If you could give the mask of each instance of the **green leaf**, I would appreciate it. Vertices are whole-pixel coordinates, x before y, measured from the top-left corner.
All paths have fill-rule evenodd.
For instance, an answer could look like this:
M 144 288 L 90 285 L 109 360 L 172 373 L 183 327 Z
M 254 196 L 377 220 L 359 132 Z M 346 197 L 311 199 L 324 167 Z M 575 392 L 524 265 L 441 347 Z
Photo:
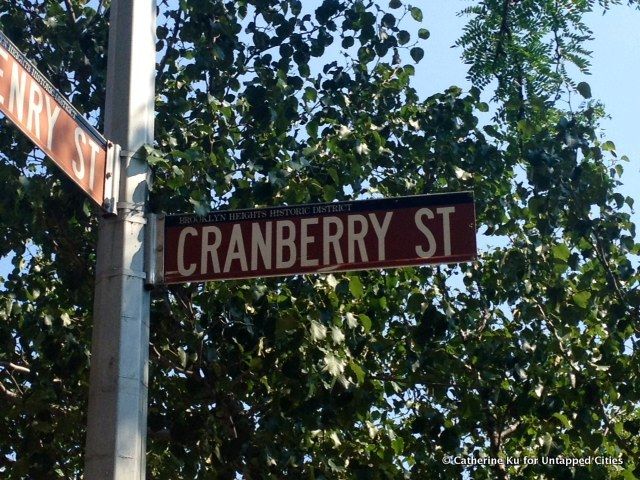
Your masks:
M 573 302 L 578 306 L 583 309 L 587 307 L 588 305 L 589 300 L 591 297 L 591 292 L 587 291 L 583 291 L 581 292 L 575 293 L 572 297 Z
M 418 31 L 418 37 L 425 40 L 429 38 L 430 36 L 430 31 L 424 28 L 420 28 Z
M 343 360 L 332 353 L 327 353 L 324 357 L 324 362 L 325 366 L 322 370 L 329 372 L 330 376 L 336 377 L 342 374 L 344 370 L 345 364 Z
M 353 276 L 349 278 L 349 289 L 352 295 L 356 298 L 361 298 L 364 294 L 364 288 L 358 276 Z
M 177 351 L 178 361 L 179 359 L 179 365 L 183 368 L 185 368 L 187 364 L 187 356 L 185 351 L 183 348 L 179 347 Z
M 326 326 L 325 326 L 314 320 L 312 320 L 310 330 L 311 336 L 314 341 L 319 341 L 325 339 L 327 335 L 327 330 Z
M 410 40 L 410 33 L 405 30 L 400 30 L 402 31 L 398 32 L 397 37 L 399 45 L 403 45 L 409 42 Z
M 306 87 L 304 92 L 303 99 L 308 102 L 315 102 L 317 99 L 317 91 L 315 88 L 311 87 Z
M 277 318 L 276 323 L 276 335 L 280 336 L 281 335 L 288 331 L 296 329 L 299 323 L 299 319 L 295 315 L 291 314 L 284 314 Z
M 68 326 L 72 323 L 71 319 L 68 313 L 67 312 L 63 312 L 60 317 L 62 321 L 63 326 L 67 327 Z
M 389 5 L 390 8 L 395 9 L 399 8 L 403 5 L 402 4 L 401 0 L 390 0 Z
M 357 380 L 358 385 L 359 384 L 363 384 L 365 380 L 365 371 L 362 369 L 363 368 L 353 361 L 349 362 L 349 367 L 355 375 Z
M 357 326 L 357 321 L 356 317 L 353 313 L 349 312 L 345 315 L 348 327 L 351 328 L 356 328 Z
M 580 82 L 577 86 L 576 88 L 580 95 L 586 99 L 591 98 L 592 94 L 591 93 L 591 89 L 589 84 L 585 82 Z
M 414 61 L 417 63 L 424 57 L 424 51 L 422 48 L 418 47 L 414 47 L 410 49 L 410 54 Z
M 560 244 L 553 246 L 551 249 L 552 254 L 555 258 L 563 261 L 567 261 L 569 258 L 571 254 L 570 249 L 564 244 Z
M 560 421 L 564 428 L 571 428 L 571 424 L 568 418 L 565 414 L 557 412 L 554 412 L 552 416 Z
M 388 28 L 392 28 L 395 26 L 396 20 L 395 16 L 389 13 L 386 13 L 382 18 L 381 23 L 384 27 Z
M 332 185 L 324 185 L 322 188 L 322 197 L 324 201 L 329 203 L 335 200 L 336 199 L 337 193 L 336 188 Z
M 327 172 L 333 181 L 336 185 L 340 185 L 340 180 L 337 172 L 335 168 L 331 167 L 330 166 L 327 170 Z
M 331 337 L 334 344 L 339 344 L 343 343 L 345 339 L 345 335 L 342 332 L 338 326 L 334 325 L 331 328 Z
M 368 316 L 364 314 L 359 314 L 358 318 L 365 332 L 366 333 L 370 332 L 372 326 L 372 322 L 369 316 Z
M 312 138 L 317 138 L 318 136 L 318 123 L 315 121 L 311 121 L 305 126 L 308 135 Z
M 392 442 L 392 447 L 396 455 L 400 455 L 403 453 L 404 449 L 404 441 L 402 437 L 396 437 Z
M 412 18 L 419 22 L 423 21 L 423 14 L 420 8 L 416 7 L 411 7 L 410 11 Z
M 352 36 L 346 36 L 342 41 L 342 47 L 346 49 L 351 47 L 354 45 L 355 41 L 354 37 Z
M 522 119 L 517 122 L 517 127 L 518 131 L 525 135 L 532 135 L 535 131 L 535 127 L 532 123 L 532 122 L 526 119 Z

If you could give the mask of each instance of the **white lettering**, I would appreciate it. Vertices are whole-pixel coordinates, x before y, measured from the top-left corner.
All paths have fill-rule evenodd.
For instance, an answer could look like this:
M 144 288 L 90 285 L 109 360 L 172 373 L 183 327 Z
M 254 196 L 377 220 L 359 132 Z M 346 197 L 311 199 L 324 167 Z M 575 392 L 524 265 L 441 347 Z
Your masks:
M 276 222 L 276 268 L 280 269 L 285 268 L 289 268 L 294 265 L 296 258 L 296 249 L 295 240 L 296 234 L 294 222 L 287 220 Z M 284 247 L 287 247 L 289 251 L 289 259 L 285 261 L 284 258 Z M 288 230 L 289 234 L 286 238 L 283 236 L 285 226 Z
M 219 228 L 215 226 L 204 226 L 202 229 L 201 256 L 201 265 L 200 269 L 202 274 L 206 274 L 208 270 L 209 259 L 211 259 L 214 273 L 220 273 L 220 265 L 217 250 L 221 243 L 221 232 Z M 214 239 L 213 243 L 209 243 L 209 236 L 212 232 L 214 235 Z
M 47 114 L 48 135 L 47 142 L 47 148 L 51 150 L 52 149 L 53 131 L 61 110 L 59 106 L 55 105 L 52 113 L 51 104 L 51 97 L 45 95 L 45 99 Z
M 433 256 L 436 250 L 436 241 L 432 233 L 426 225 L 422 221 L 422 217 L 425 216 L 429 219 L 434 219 L 434 214 L 429 208 L 420 208 L 415 215 L 414 220 L 417 227 L 425 236 L 429 244 L 428 251 L 419 245 L 415 247 L 416 254 L 422 258 L 429 258 Z
M 271 240 L 273 229 L 273 222 L 267 222 L 265 225 L 265 233 L 263 236 L 259 223 L 251 223 L 251 270 L 258 270 L 258 251 L 260 255 L 264 264 L 264 268 L 268 270 L 271 268 Z
M 27 129 L 35 134 L 38 140 L 40 140 L 40 115 L 43 109 L 42 92 L 36 83 L 32 81 L 30 89 L 29 100 L 27 123 Z
M 90 179 L 89 188 L 93 191 L 95 180 L 95 167 L 96 159 L 97 155 L 101 148 L 93 141 L 89 139 L 89 145 L 91 150 L 90 173 Z
M 188 227 L 180 232 L 178 243 L 178 255 L 177 260 L 178 266 L 178 270 L 181 275 L 186 277 L 191 275 L 195 272 L 197 267 L 196 263 L 193 263 L 187 268 L 184 263 L 184 251 L 186 236 L 188 235 L 197 236 L 197 230 L 193 227 Z
M 72 165 L 73 171 L 77 178 L 81 181 L 84 177 L 85 172 L 84 163 L 84 157 L 82 147 L 80 144 L 80 141 L 86 145 L 86 135 L 80 127 L 76 127 L 75 132 L 75 142 L 78 158 L 72 160 Z
M 355 245 L 357 244 L 360 252 L 361 262 L 368 262 L 368 257 L 364 241 L 366 235 L 368 230 L 368 225 L 366 219 L 363 215 L 349 215 L 348 220 L 347 232 L 348 238 L 348 259 L 349 263 L 355 263 Z M 360 223 L 360 231 L 356 233 L 355 224 Z
M 271 253 L 272 237 L 272 222 L 268 221 L 265 225 L 265 233 L 263 236 L 259 223 L 252 223 L 251 248 L 251 270 L 258 270 L 258 252 L 260 253 L 265 267 L 265 269 L 271 269 L 272 261 Z
M 343 224 L 340 218 L 332 216 L 323 218 L 323 265 L 329 265 L 331 262 L 331 247 L 333 247 L 334 254 L 336 258 L 336 263 L 340 264 L 344 263 L 343 257 L 340 246 L 339 241 L 343 234 L 344 229 Z M 336 232 L 332 235 L 330 231 L 332 224 L 336 226 Z
M 233 260 L 239 260 L 241 269 L 243 272 L 248 270 L 245 250 L 243 241 L 243 237 L 240 224 L 235 224 L 232 230 L 229 247 L 226 258 L 223 272 L 226 273 L 230 271 Z
M 369 216 L 370 220 L 378 239 L 378 260 L 382 261 L 386 259 L 385 246 L 385 238 L 389 227 L 393 212 L 387 212 L 383 221 L 382 226 L 378 221 L 377 217 L 374 213 L 370 213 Z
M 17 116 L 19 121 L 22 122 L 23 118 L 24 101 L 26 86 L 26 71 L 22 70 L 22 77 L 19 77 L 20 71 L 17 63 L 13 63 L 11 81 L 9 103 L 9 110 L 13 112 Z
M 311 266 L 318 266 L 320 260 L 316 259 L 308 259 L 308 249 L 307 247 L 309 244 L 314 242 L 315 236 L 308 236 L 308 226 L 317 224 L 319 220 L 316 216 L 316 218 L 303 218 L 301 221 L 301 250 L 300 254 L 302 267 Z
M 437 208 L 436 212 L 443 216 L 443 230 L 444 252 L 445 255 L 451 255 L 451 246 L 450 223 L 450 219 L 449 215 L 455 212 L 455 207 L 451 206 L 449 207 L 445 207 Z

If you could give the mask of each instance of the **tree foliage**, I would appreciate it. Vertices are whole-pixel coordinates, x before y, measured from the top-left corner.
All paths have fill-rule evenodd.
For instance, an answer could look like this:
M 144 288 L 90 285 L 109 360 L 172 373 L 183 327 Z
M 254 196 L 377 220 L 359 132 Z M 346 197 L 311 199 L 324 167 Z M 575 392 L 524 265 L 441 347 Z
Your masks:
M 146 150 L 154 175 L 151 209 L 171 213 L 328 201 L 371 195 L 392 196 L 473 189 L 480 232 L 498 246 L 484 249 L 478 262 L 459 265 L 159 287 L 153 298 L 147 466 L 149 478 L 307 478 L 311 479 L 460 478 L 464 466 L 443 464 L 443 458 L 455 455 L 595 457 L 621 458 L 622 465 L 555 466 L 526 464 L 466 467 L 472 478 L 639 478 L 639 270 L 633 256 L 640 254 L 629 212 L 634 200 L 616 192 L 624 166 L 612 142 L 603 140 L 597 126 L 604 113 L 585 83 L 574 83 L 571 71 L 589 69 L 587 11 L 624 2 L 607 0 L 478 0 L 464 12 L 470 18 L 459 41 L 473 87 L 466 92 L 456 86 L 423 100 L 412 85 L 428 34 L 421 9 L 404 1 L 323 0 L 310 8 L 298 0 L 163 0 L 159 2 L 156 143 Z M 0 256 L 16 253 L 0 294 L 0 401 L 1 417 L 0 472 L 7 478 L 77 478 L 81 476 L 88 375 L 97 211 L 5 120 L 0 137 Z M 109 1 L 1 0 L 0 27 L 100 129 L 104 94 Z M 480 124 L 490 106 L 495 115 Z

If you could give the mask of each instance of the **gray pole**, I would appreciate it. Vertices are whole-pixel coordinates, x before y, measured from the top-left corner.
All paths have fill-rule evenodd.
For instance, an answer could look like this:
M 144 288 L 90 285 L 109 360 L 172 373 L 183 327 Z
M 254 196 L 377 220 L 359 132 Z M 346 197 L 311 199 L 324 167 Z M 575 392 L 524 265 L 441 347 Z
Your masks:
M 155 0 L 113 0 L 111 4 L 105 120 L 105 137 L 121 146 L 119 201 L 117 205 L 117 216 L 100 220 L 94 306 L 92 346 L 85 470 L 85 480 L 143 480 L 145 476 L 149 325 L 150 296 L 145 289 L 144 256 L 148 167 L 135 153 L 144 143 L 153 144 L 155 81 Z

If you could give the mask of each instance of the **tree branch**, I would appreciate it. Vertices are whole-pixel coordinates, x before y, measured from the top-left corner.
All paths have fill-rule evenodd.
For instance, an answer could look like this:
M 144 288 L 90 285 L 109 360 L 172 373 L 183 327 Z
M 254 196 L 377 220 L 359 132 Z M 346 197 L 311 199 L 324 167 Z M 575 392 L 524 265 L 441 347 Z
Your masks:
M 77 22 L 77 18 L 71 2 L 71 0 L 64 0 L 65 6 L 66 6 L 67 14 L 71 23 L 71 25 L 75 25 Z
M 13 400 L 19 398 L 19 395 L 14 392 L 9 390 L 1 383 L 0 384 L 0 392 L 1 392 L 6 396 Z
M 162 355 L 155 345 L 151 344 L 151 349 L 155 355 L 155 359 L 158 364 L 166 368 L 173 369 L 180 373 L 196 379 L 204 380 L 192 370 L 190 370 L 180 367 L 170 360 Z
M 502 19 L 500 29 L 498 33 L 498 41 L 494 55 L 493 63 L 493 67 L 496 68 L 497 63 L 499 59 L 504 53 L 504 37 L 510 35 L 510 31 L 508 23 L 508 17 L 510 8 L 511 0 L 503 0 L 502 11 Z
M 495 420 L 491 413 L 487 413 L 487 429 L 490 445 L 490 450 L 491 454 L 494 458 L 498 457 L 501 449 L 502 441 L 502 436 L 496 429 Z M 505 465 L 502 463 L 497 463 L 492 467 L 498 480 L 507 480 L 510 478 Z
M 23 366 L 17 365 L 11 362 L 0 361 L 0 366 L 4 367 L 6 369 L 10 369 L 14 371 L 17 371 L 25 373 L 29 373 L 32 371 L 28 368 Z
M 520 425 L 521 421 L 516 421 L 516 422 L 508 427 L 501 431 L 499 435 L 500 439 L 502 439 L 506 438 L 514 433 Z
M 615 274 L 610 267 L 609 262 L 606 256 L 604 247 L 603 246 L 600 238 L 594 231 L 593 235 L 595 242 L 596 257 L 604 269 L 610 284 L 619 300 L 624 304 L 629 304 L 625 294 L 622 290 L 619 282 Z

